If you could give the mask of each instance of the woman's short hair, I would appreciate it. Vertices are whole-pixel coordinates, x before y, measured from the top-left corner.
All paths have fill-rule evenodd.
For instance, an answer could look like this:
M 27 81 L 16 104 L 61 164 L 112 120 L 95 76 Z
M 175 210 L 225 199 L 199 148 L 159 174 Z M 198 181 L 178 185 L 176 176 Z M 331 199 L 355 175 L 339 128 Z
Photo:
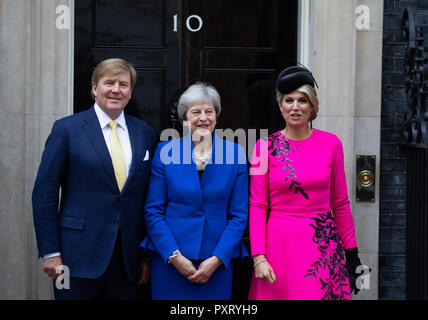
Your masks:
M 94 70 L 92 76 L 92 85 L 97 84 L 102 77 L 107 76 L 111 76 L 115 77 L 121 75 L 122 73 L 129 72 L 130 74 L 131 85 L 131 89 L 133 89 L 137 79 L 137 74 L 135 68 L 129 63 L 122 59 L 118 58 L 112 58 L 103 61 L 98 64 Z M 93 94 L 91 89 L 91 94 L 94 99 Z
M 221 101 L 220 96 L 217 90 L 212 86 L 208 84 L 200 82 L 196 82 L 196 83 L 190 86 L 180 97 L 178 103 L 177 109 L 177 113 L 178 117 L 181 122 L 186 120 L 186 113 L 188 108 L 193 104 L 199 102 L 208 102 L 212 103 L 215 109 L 217 119 L 221 111 Z
M 306 94 L 313 108 L 312 112 L 311 110 L 311 115 L 310 120 L 312 120 L 316 119 L 319 109 L 319 101 L 318 101 L 316 89 L 312 86 L 307 84 L 305 84 L 302 86 L 295 90 L 303 93 Z M 277 90 L 276 89 L 276 93 L 277 103 L 281 105 L 283 98 L 285 94 L 282 93 Z

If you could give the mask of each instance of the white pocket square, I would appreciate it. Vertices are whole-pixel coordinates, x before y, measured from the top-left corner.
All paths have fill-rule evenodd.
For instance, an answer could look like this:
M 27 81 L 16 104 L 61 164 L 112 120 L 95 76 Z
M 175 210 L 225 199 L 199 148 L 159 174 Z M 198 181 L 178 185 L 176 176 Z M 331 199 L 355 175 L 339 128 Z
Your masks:
M 149 150 L 146 150 L 146 153 L 144 158 L 143 161 L 145 161 L 149 160 Z

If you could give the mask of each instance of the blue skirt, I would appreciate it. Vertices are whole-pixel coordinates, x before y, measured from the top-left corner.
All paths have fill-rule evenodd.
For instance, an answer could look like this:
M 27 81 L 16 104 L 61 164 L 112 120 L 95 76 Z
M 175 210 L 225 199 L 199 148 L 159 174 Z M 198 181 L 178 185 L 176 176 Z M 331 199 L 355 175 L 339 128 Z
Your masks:
M 233 262 L 226 268 L 222 265 L 213 273 L 207 283 L 203 284 L 192 283 L 179 273 L 175 267 L 171 264 L 167 264 L 158 254 L 154 254 L 152 258 L 152 272 L 151 276 L 152 300 L 231 300 L 233 269 Z M 197 270 L 202 260 L 191 260 Z

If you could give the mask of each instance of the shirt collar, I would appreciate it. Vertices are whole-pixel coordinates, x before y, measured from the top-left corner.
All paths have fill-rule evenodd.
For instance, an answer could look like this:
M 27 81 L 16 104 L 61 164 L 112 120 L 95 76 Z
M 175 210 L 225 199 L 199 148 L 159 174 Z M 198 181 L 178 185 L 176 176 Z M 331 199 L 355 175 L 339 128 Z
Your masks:
M 94 107 L 94 109 L 102 129 L 106 127 L 112 120 L 95 102 Z M 127 130 L 126 121 L 124 116 L 124 112 L 123 110 L 117 119 L 115 119 L 115 120 L 122 129 Z

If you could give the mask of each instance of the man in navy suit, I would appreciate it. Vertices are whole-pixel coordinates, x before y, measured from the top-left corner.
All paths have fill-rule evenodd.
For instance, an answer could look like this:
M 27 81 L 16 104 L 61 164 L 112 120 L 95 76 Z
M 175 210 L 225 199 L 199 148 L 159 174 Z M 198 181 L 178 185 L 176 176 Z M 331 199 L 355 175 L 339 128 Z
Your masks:
M 33 191 L 33 215 L 39 253 L 43 259 L 44 271 L 55 280 L 65 265 L 68 269 L 70 277 L 70 289 L 54 286 L 55 299 L 138 299 L 141 291 L 138 285 L 148 282 L 151 264 L 140 255 L 139 246 L 145 235 L 143 212 L 145 192 L 149 176 L 151 159 L 156 144 L 154 130 L 142 121 L 123 112 L 131 96 L 136 80 L 136 72 L 132 65 L 121 59 L 108 59 L 98 64 L 92 75 L 92 93 L 95 103 L 90 109 L 56 121 L 47 140 Z

